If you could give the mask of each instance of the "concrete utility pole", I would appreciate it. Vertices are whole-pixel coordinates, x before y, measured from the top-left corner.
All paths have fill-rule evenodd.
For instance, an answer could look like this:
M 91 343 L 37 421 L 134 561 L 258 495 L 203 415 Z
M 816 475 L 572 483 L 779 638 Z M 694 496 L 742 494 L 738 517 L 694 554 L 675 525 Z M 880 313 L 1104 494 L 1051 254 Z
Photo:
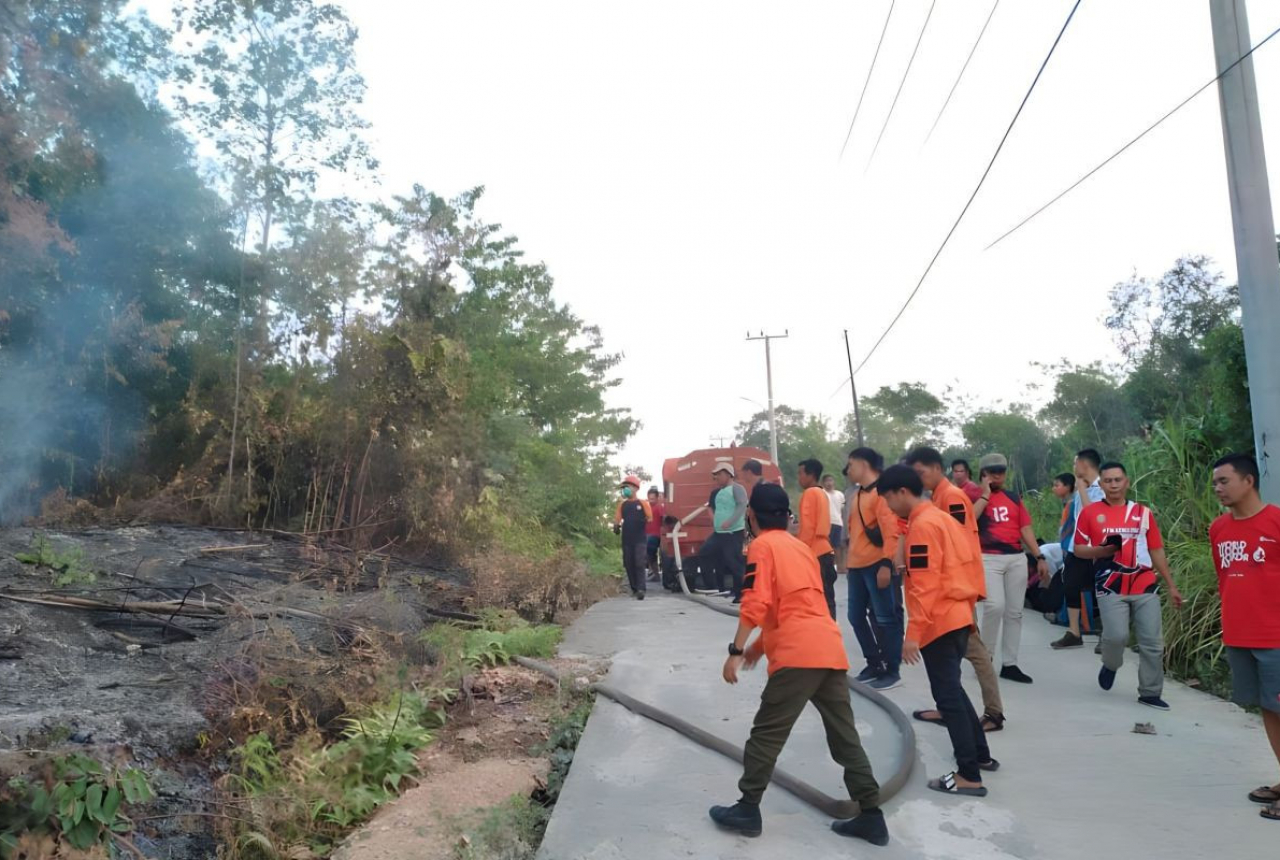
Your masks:
M 858 447 L 863 447 L 865 444 L 858 399 L 849 343 L 848 330 L 844 329 L 844 336 L 846 353 L 849 369 L 849 376 L 852 394 L 856 433 L 857 443 Z
M 1235 242 L 1244 339 L 1256 449 L 1261 475 L 1260 489 L 1264 499 L 1280 503 L 1280 473 L 1270 468 L 1270 446 L 1280 446 L 1280 273 L 1253 63 L 1250 57 L 1218 81 Z M 1210 0 L 1217 69 L 1227 68 L 1252 48 L 1244 0 Z
M 770 429 L 770 454 L 774 465 L 778 465 L 777 434 L 772 383 L 770 343 L 772 339 L 786 339 L 789 335 L 789 330 L 784 330 L 784 335 L 766 335 L 762 330 L 758 336 L 751 336 L 748 331 L 746 339 L 749 341 L 763 340 L 765 344 L 768 394 L 768 414 Z

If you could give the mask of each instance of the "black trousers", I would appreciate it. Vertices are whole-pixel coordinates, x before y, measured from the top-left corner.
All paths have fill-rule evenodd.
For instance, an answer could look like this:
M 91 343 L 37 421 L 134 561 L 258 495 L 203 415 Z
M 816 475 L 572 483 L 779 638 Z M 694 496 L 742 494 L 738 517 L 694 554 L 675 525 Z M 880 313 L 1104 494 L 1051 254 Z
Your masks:
M 730 533 L 715 532 L 704 545 L 703 553 L 710 556 L 716 567 L 717 586 L 721 591 L 725 590 L 725 573 L 729 574 L 732 581 L 731 590 L 735 598 L 740 597 L 745 569 L 745 559 L 743 555 L 744 530 Z
M 623 564 L 627 575 L 631 591 L 646 591 L 647 560 L 646 555 L 646 543 L 643 536 L 639 541 L 623 542 L 622 547 Z
M 836 599 L 835 586 L 838 576 L 838 570 L 834 551 L 818 557 L 825 597 L 832 619 L 836 619 Z
M 991 758 L 985 734 L 978 717 L 961 684 L 961 665 L 968 647 L 970 628 L 964 627 L 942 635 L 920 649 L 936 705 L 944 721 L 952 743 L 959 775 L 968 781 L 981 782 L 981 774 L 977 763 Z

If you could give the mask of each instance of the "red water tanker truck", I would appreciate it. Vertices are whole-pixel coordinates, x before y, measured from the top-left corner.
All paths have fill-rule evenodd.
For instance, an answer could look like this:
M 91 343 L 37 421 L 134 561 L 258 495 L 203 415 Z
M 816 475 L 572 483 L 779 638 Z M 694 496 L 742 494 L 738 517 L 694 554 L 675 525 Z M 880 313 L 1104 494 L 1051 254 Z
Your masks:
M 702 569 L 699 558 L 701 548 L 713 530 L 712 515 L 706 508 L 712 492 L 718 486 L 711 472 L 720 463 L 730 463 L 740 479 L 743 464 L 749 460 L 757 460 L 763 466 L 763 480 L 781 484 L 781 472 L 765 451 L 755 447 L 701 448 L 681 457 L 667 459 L 664 463 L 662 473 L 666 515 L 662 532 L 664 583 L 671 583 L 673 574 L 683 568 L 691 588 L 699 580 L 698 574 Z M 708 571 L 702 571 L 705 586 Z

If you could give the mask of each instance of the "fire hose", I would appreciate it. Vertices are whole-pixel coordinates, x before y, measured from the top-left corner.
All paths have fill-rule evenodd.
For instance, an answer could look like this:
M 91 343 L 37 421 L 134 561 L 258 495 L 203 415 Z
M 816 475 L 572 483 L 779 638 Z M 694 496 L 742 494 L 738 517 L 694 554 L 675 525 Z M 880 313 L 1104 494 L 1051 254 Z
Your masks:
M 740 764 L 744 762 L 744 749 L 677 716 L 631 696 L 606 682 L 596 682 L 590 689 L 641 716 L 668 727 L 698 744 L 723 755 Z M 899 754 L 896 770 L 888 779 L 881 782 L 880 802 L 887 802 L 903 788 L 912 771 L 916 755 L 915 733 L 910 720 L 905 713 L 883 694 L 850 678 L 848 684 L 852 691 L 886 712 L 900 733 Z M 832 818 L 847 818 L 857 814 L 857 802 L 835 798 L 780 768 L 775 768 L 770 781 Z M 677 527 L 672 534 L 677 579 L 684 597 L 720 613 L 737 617 L 740 613 L 736 606 L 722 604 L 690 590 L 684 576 L 679 546 L 681 529 Z M 564 678 L 558 670 L 548 664 L 522 657 L 515 657 L 518 664 L 564 682 Z M 679 522 L 681 527 L 698 514 L 700 509 Z

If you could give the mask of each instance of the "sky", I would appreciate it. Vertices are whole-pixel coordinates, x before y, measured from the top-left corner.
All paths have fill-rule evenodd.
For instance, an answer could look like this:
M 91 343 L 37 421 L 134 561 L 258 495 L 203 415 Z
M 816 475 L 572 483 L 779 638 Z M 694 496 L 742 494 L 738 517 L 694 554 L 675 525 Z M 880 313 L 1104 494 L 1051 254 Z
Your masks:
M 357 60 L 369 86 L 365 107 L 386 193 L 403 193 L 415 181 L 445 196 L 484 184 L 480 214 L 518 236 L 529 257 L 547 262 L 559 299 L 603 331 L 607 348 L 624 354 L 610 405 L 629 408 L 644 425 L 617 459 L 659 473 L 662 461 L 727 437 L 766 400 L 764 349 L 746 333 L 790 334 L 773 345 L 774 400 L 837 420 L 851 410 L 843 331 L 848 330 L 856 366 L 895 314 L 971 193 L 1074 0 L 1003 0 L 932 139 L 925 138 L 991 7 L 990 0 L 938 2 L 877 154 L 870 158 L 931 1 L 898 0 L 847 152 L 839 156 L 890 1 L 772 3 L 717 0 L 636 3 L 344 0 L 360 35 Z M 978 405 L 1047 399 L 1046 377 L 1036 364 L 1119 359 L 1103 320 L 1109 288 L 1134 273 L 1158 277 L 1182 254 L 1208 254 L 1234 280 L 1234 251 L 1216 86 L 1063 201 L 989 252 L 984 247 L 1216 74 L 1208 6 L 1203 0 L 1084 0 L 970 212 L 898 325 L 856 378 L 861 395 L 904 381 L 922 381 L 938 394 L 950 384 Z M 1260 49 L 1255 64 L 1266 141 L 1280 131 L 1280 43 Z M 1248 0 L 1253 42 L 1280 26 L 1280 0 Z

